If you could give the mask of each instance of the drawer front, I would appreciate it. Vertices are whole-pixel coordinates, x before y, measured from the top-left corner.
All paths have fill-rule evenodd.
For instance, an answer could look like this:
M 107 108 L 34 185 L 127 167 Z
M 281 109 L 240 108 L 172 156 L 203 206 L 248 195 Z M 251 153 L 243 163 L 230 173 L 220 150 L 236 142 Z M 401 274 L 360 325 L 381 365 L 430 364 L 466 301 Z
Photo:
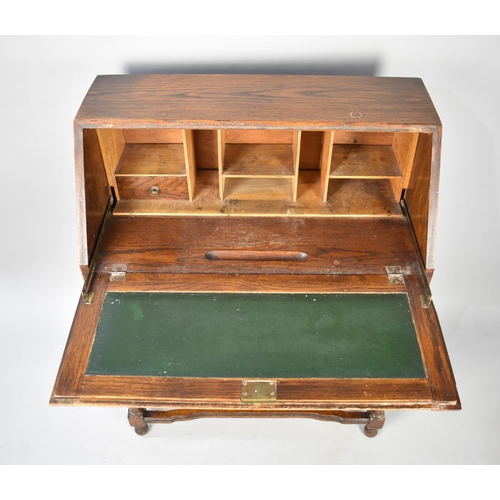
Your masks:
M 140 176 L 117 176 L 116 180 L 120 198 L 125 199 L 188 199 L 188 189 L 186 177 L 178 177 L 174 176 L 164 177 Z

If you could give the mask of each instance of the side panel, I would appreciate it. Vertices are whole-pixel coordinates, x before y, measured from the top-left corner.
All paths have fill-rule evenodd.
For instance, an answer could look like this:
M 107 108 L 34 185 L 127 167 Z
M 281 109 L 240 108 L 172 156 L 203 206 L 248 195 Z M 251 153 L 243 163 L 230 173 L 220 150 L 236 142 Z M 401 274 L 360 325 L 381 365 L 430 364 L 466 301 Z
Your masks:
M 433 134 L 424 133 L 420 134 L 415 155 L 415 159 L 405 196 L 405 200 L 418 244 L 426 269 L 430 270 L 435 268 L 435 247 L 439 177 L 440 129 Z
M 81 266 L 87 266 L 89 262 L 97 241 L 111 192 L 108 182 L 97 135 L 95 130 L 75 128 L 76 180 L 79 235 L 79 258 Z

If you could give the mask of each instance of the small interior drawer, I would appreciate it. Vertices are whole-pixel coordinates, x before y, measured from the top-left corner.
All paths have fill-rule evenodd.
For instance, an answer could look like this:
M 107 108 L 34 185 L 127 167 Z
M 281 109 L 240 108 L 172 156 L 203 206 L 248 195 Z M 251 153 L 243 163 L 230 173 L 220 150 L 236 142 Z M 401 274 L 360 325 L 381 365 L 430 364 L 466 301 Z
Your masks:
M 168 176 L 117 176 L 116 179 L 119 195 L 121 199 L 188 199 L 188 187 L 186 177 Z

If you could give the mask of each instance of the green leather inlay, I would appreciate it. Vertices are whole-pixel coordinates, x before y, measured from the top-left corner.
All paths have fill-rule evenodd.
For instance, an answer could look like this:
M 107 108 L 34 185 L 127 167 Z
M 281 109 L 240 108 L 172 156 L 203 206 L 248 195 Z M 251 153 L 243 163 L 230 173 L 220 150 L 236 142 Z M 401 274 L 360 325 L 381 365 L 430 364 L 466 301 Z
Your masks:
M 86 374 L 191 377 L 261 378 L 422 378 L 426 376 L 406 294 L 261 294 L 131 293 L 109 292 L 105 298 Z

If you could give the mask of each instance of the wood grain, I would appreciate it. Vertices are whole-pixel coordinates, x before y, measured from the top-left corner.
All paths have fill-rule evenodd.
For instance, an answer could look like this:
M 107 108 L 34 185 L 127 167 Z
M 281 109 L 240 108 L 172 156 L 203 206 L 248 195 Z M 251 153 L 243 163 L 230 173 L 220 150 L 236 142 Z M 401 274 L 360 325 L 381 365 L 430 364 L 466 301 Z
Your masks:
M 177 143 L 182 143 L 182 129 L 168 129 L 132 128 L 127 128 L 122 131 L 127 144 L 136 144 L 145 143 L 149 144 L 156 143 L 162 144 Z
M 194 140 L 194 135 L 192 130 L 183 130 L 183 139 L 184 155 L 186 167 L 187 183 L 188 188 L 189 200 L 191 201 L 193 200 L 196 182 L 196 158 Z
M 302 131 L 301 142 L 300 167 L 301 170 L 318 170 L 320 163 L 323 139 L 323 132 L 315 131 Z
M 292 145 L 248 144 L 230 144 L 226 143 L 225 147 L 223 173 L 224 176 L 247 176 L 274 177 L 285 176 L 289 177 L 294 176 L 294 158 Z
M 184 200 L 189 200 L 188 185 L 186 176 L 161 176 L 157 177 L 149 176 L 116 176 L 117 186 L 122 200 L 132 199 L 159 200 L 157 199 Z
M 117 199 L 120 199 L 116 189 L 116 184 L 114 175 L 116 170 L 125 146 L 125 140 L 122 129 L 97 129 L 96 131 L 100 147 L 102 158 L 105 168 L 109 185 L 115 188 Z
M 416 125 L 433 128 L 439 123 L 439 118 L 421 80 L 416 78 L 350 77 L 267 75 L 103 75 L 96 78 L 76 117 L 77 122 L 82 126 L 97 126 L 112 123 L 116 125 L 127 123 L 129 127 L 141 126 L 175 128 L 255 128 L 266 122 L 266 127 L 289 128 L 302 127 L 312 129 L 348 124 L 360 131 L 370 128 L 374 130 L 382 126 L 395 128 Z M 289 111 L 293 101 L 293 114 Z
M 395 155 L 391 146 L 356 145 L 334 145 L 332 149 L 332 156 L 330 173 L 330 177 L 351 178 L 361 177 L 366 178 L 378 178 L 401 177 L 401 172 Z
M 393 132 L 368 132 L 345 130 L 340 130 L 336 132 L 334 143 L 338 145 L 342 144 L 345 145 L 363 145 L 386 146 L 391 146 L 393 141 Z
M 457 409 L 462 408 L 456 387 L 455 381 L 439 321 L 433 303 L 427 308 L 423 308 L 420 301 L 420 296 L 425 292 L 421 279 L 416 276 L 408 276 L 407 280 L 408 284 L 408 296 L 415 323 L 432 395 L 436 405 L 451 406 Z
M 433 256 L 428 254 L 429 232 L 429 219 L 436 217 L 436 213 L 430 214 L 430 197 L 437 197 L 437 191 L 431 193 L 432 148 L 432 134 L 420 134 L 415 155 L 415 162 L 411 172 L 408 187 L 405 193 L 405 201 L 407 205 L 411 221 L 423 260 L 427 268 L 433 268 L 432 264 Z
M 226 131 L 225 144 L 290 144 L 293 142 L 293 131 L 289 130 L 273 130 L 257 129 L 253 130 L 239 129 L 230 129 Z
M 84 252 L 83 259 L 79 262 L 84 265 L 88 264 L 95 247 L 111 193 L 107 179 L 105 167 L 102 158 L 97 135 L 95 130 L 85 130 L 83 134 L 83 154 L 81 158 L 82 164 L 76 167 L 83 173 L 84 205 L 84 217 L 80 217 L 80 222 L 83 223 L 82 231 L 85 235 L 82 250 Z
M 123 292 L 135 291 L 152 292 L 181 292 L 200 293 L 215 292 L 274 293 L 399 293 L 407 291 L 404 284 L 391 284 L 385 275 L 364 275 L 350 274 L 316 275 L 289 274 L 279 276 L 262 274 L 196 273 L 176 273 L 178 274 L 141 272 L 139 273 L 128 273 L 125 281 L 114 281 L 109 283 L 108 290 Z
M 83 380 L 79 391 L 78 404 L 104 404 L 120 406 L 133 406 L 185 408 L 249 408 L 248 404 L 241 403 L 241 379 L 201 379 L 179 378 L 108 376 L 86 376 Z M 273 404 L 257 404 L 250 407 L 256 409 L 303 409 L 308 408 L 341 409 L 372 409 L 437 408 L 431 397 L 427 381 L 422 379 L 277 379 L 278 401 Z
M 391 217 L 399 215 L 400 211 L 400 206 L 394 197 L 391 182 L 387 179 L 383 179 L 335 178 L 331 178 L 329 182 L 327 203 L 328 202 L 332 213 L 345 216 L 379 216 L 383 215 Z
M 203 169 L 218 170 L 218 155 L 217 134 L 217 130 L 193 130 L 193 137 L 195 156 L 195 163 L 198 169 Z
M 175 176 L 185 175 L 186 171 L 184 151 L 182 144 L 151 144 L 127 144 L 125 147 L 116 171 L 116 176 L 136 176 L 141 175 L 158 176 L 177 175 Z
M 333 144 L 335 133 L 330 131 L 323 134 L 323 140 L 321 158 L 320 162 L 321 182 L 321 201 L 327 201 L 329 182 L 331 167 L 332 154 Z
M 131 272 L 233 273 L 336 274 L 386 274 L 385 266 L 400 265 L 405 272 L 417 272 L 414 246 L 408 224 L 403 218 L 388 218 L 332 219 L 289 217 L 239 217 L 236 225 L 231 217 L 138 217 L 114 216 L 110 221 L 109 230 L 104 241 L 99 266 L 100 271 L 110 271 L 114 263 L 127 264 Z M 205 253 L 212 250 L 236 250 L 261 251 L 273 250 L 305 252 L 309 258 L 300 262 L 261 262 L 257 264 L 223 261 L 207 261 Z
M 94 336 L 97 326 L 108 281 L 108 275 L 98 274 L 94 279 L 93 283 L 94 299 L 90 305 L 85 304 L 80 296 L 80 298 L 63 357 L 51 397 L 51 403 L 62 402 L 68 399 L 71 400 L 77 396 L 87 364 Z
M 173 200 L 157 199 L 152 201 L 136 200 L 121 200 L 115 207 L 114 215 L 137 215 L 160 216 L 170 215 L 187 216 L 252 216 L 261 217 L 276 216 L 285 217 L 296 216 L 325 218 L 342 217 L 402 217 L 401 207 L 396 201 L 390 186 L 387 182 L 381 186 L 371 180 L 365 181 L 357 180 L 358 191 L 349 188 L 349 183 L 338 183 L 335 197 L 327 201 L 321 201 L 320 182 L 320 173 L 312 171 L 298 172 L 297 199 L 294 203 L 292 197 L 292 179 L 268 178 L 263 179 L 246 177 L 241 179 L 222 177 L 222 185 L 228 184 L 225 199 L 221 199 L 219 190 L 220 180 L 216 172 L 205 170 L 197 172 L 196 188 L 192 201 L 177 199 Z

